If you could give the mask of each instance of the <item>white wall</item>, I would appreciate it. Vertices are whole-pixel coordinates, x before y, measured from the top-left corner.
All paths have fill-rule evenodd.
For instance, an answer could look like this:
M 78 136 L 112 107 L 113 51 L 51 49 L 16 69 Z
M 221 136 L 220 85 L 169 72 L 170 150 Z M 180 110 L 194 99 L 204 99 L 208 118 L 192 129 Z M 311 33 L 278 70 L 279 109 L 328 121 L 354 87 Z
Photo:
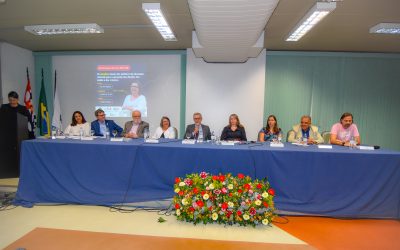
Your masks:
M 20 104 L 24 105 L 23 103 L 26 85 L 27 84 L 26 69 L 28 66 L 29 71 L 31 86 L 33 93 L 35 91 L 34 76 L 34 58 L 32 52 L 28 50 L 6 43 L 0 43 L 1 69 L 1 83 L 3 103 L 8 103 L 8 99 L 7 96 L 10 91 L 15 91 L 19 94 L 19 98 Z M 35 110 L 37 107 L 37 103 L 33 103 Z
M 250 59 L 245 63 L 232 63 L 228 64 L 218 63 L 206 63 L 200 58 L 196 58 L 191 49 L 187 49 L 187 56 L 186 109 L 186 124 L 193 123 L 192 116 L 194 112 L 200 112 L 203 116 L 203 123 L 210 126 L 211 130 L 215 131 L 219 136 L 222 131 L 223 127 L 227 125 L 229 116 L 232 112 L 238 114 L 241 122 L 245 127 L 248 140 L 256 140 L 258 132 L 263 125 L 263 116 L 266 54 L 264 49 L 257 58 Z

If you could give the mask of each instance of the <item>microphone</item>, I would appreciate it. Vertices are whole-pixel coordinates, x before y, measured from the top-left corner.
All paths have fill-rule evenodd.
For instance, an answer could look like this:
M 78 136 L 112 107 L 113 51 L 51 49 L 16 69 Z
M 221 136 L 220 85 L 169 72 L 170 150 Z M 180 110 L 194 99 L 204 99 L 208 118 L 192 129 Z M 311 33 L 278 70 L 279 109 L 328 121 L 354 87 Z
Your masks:
M 380 146 L 376 145 L 372 146 L 375 148 L 373 149 L 380 149 Z

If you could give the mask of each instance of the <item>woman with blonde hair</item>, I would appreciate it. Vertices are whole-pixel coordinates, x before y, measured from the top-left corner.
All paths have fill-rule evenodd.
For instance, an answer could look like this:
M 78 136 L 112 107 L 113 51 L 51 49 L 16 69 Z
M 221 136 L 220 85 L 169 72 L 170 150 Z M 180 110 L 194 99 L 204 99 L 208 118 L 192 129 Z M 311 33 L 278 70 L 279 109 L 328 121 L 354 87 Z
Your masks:
M 246 134 L 244 126 L 240 123 L 240 120 L 237 114 L 231 114 L 229 117 L 229 125 L 225 126 L 223 130 L 221 136 L 221 140 L 225 140 L 242 141 L 247 141 Z

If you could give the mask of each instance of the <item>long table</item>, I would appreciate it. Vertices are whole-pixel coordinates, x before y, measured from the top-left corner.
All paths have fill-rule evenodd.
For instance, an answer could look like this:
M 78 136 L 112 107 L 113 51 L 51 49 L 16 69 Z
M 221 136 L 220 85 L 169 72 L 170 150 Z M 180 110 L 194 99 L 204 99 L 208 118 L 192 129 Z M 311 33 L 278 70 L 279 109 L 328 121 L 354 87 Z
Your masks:
M 285 143 L 285 148 L 273 148 L 266 144 L 251 144 L 226 146 L 207 143 L 191 145 L 181 143 L 181 141 L 163 140 L 158 144 L 149 144 L 140 139 L 124 142 L 113 142 L 103 139 L 85 141 L 68 139 L 60 140 L 51 140 L 37 139 L 22 142 L 21 163 L 21 174 L 15 204 L 29 207 L 37 203 L 61 203 L 107 205 L 132 202 L 159 200 L 173 197 L 173 186 L 175 177 L 189 173 L 206 171 L 213 174 L 228 173 L 236 174 L 241 173 L 260 179 L 267 177 L 271 185 L 276 191 L 275 203 L 278 210 L 338 217 L 393 218 L 400 218 L 400 152 L 385 150 L 366 151 L 336 146 L 331 149 L 319 149 L 315 146 L 303 147 Z

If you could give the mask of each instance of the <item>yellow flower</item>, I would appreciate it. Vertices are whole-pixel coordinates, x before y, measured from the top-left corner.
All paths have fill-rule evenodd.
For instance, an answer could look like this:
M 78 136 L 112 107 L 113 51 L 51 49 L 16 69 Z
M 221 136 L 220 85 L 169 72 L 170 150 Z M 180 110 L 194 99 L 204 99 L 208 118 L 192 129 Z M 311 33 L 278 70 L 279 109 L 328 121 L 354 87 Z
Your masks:
M 181 212 L 180 209 L 177 209 L 176 211 L 176 215 L 179 216 L 180 216 Z
M 188 203 L 186 199 L 184 199 L 186 198 L 182 199 L 182 203 L 183 205 L 187 205 Z
M 214 189 L 214 185 L 211 183 L 209 186 L 209 187 L 212 191 Z
M 243 217 L 244 220 L 248 220 L 250 217 L 248 214 L 244 214 Z
M 266 218 L 267 219 L 263 219 L 262 222 L 263 225 L 268 225 L 269 223 L 268 219 Z
M 203 198 L 204 200 L 208 200 L 209 199 L 209 195 L 207 193 L 203 195 Z
M 185 186 L 186 185 L 185 182 L 180 182 L 179 185 L 181 187 Z
M 218 214 L 217 213 L 213 213 L 212 216 L 212 218 L 214 221 L 218 219 Z
M 263 198 L 267 198 L 269 195 L 267 192 L 263 192 L 262 195 Z
M 231 209 L 234 205 L 234 203 L 232 202 L 228 202 L 228 205 Z
M 231 190 L 233 189 L 233 184 L 228 184 L 228 189 Z
M 263 203 L 261 201 L 257 199 L 255 202 L 256 205 L 259 206 Z
M 174 191 L 175 193 L 179 193 L 180 189 L 178 188 L 177 187 Z

